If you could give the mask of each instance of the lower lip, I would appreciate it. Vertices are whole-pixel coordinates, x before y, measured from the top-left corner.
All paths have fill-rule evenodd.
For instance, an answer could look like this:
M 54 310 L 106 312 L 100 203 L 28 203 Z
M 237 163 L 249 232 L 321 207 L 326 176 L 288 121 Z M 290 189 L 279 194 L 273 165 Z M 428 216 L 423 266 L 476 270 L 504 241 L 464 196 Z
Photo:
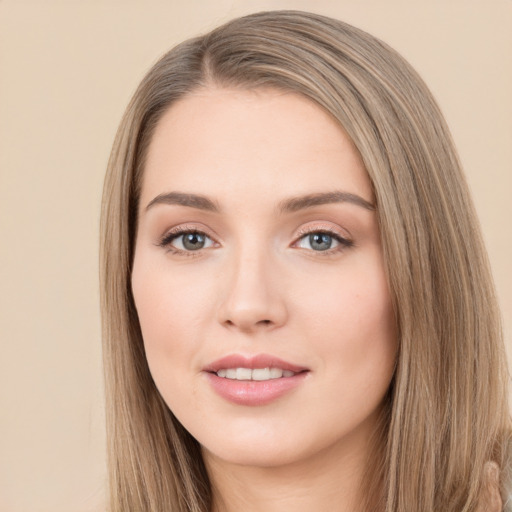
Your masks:
M 238 405 L 253 406 L 258 406 L 267 404 L 272 402 L 295 389 L 305 378 L 307 372 L 300 372 L 291 377 L 286 377 L 264 381 L 244 381 L 219 377 L 213 373 L 208 373 L 207 376 L 210 384 L 216 393 L 226 400 Z

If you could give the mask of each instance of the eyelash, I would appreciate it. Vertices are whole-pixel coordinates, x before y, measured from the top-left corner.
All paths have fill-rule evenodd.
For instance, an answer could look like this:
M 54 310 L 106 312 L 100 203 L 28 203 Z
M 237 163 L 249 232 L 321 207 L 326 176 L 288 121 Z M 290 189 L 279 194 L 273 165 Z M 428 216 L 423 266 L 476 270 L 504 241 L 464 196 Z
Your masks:
M 215 242 L 212 237 L 208 235 L 205 231 L 192 227 L 183 226 L 181 227 L 175 228 L 165 234 L 157 245 L 166 249 L 173 254 L 189 257 L 196 257 L 200 255 L 201 249 L 193 250 L 184 250 L 177 248 L 172 245 L 172 242 L 185 235 L 192 234 L 204 236 L 206 238 Z
M 304 249 L 311 252 L 312 252 L 316 255 L 328 257 L 334 255 L 354 246 L 354 242 L 351 240 L 342 236 L 333 230 L 325 228 L 311 227 L 300 231 L 297 239 L 293 245 L 296 246 L 302 240 L 311 235 L 327 235 L 339 244 L 336 247 L 327 249 L 326 250 L 316 251 L 312 249 Z
M 215 240 L 204 231 L 193 227 L 184 226 L 173 229 L 165 234 L 157 245 L 166 249 L 173 254 L 189 257 L 198 257 L 204 248 L 193 250 L 185 250 L 174 247 L 172 242 L 185 235 L 191 234 L 203 236 L 211 241 L 215 244 Z M 310 252 L 315 253 L 321 256 L 329 256 L 343 251 L 354 246 L 354 242 L 340 235 L 333 230 L 322 228 L 303 229 L 291 246 L 296 247 L 299 242 L 305 238 L 312 235 L 326 235 L 330 237 L 338 243 L 336 247 L 318 251 L 311 249 L 304 249 Z

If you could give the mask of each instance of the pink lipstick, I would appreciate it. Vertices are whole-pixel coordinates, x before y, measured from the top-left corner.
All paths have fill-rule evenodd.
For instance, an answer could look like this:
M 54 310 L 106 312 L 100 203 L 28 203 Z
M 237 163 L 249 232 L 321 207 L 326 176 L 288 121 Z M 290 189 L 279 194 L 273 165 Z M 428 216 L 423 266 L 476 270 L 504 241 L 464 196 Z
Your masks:
M 296 365 L 267 354 L 261 354 L 250 357 L 233 354 L 217 360 L 203 368 L 214 391 L 226 400 L 239 405 L 253 406 L 264 405 L 276 400 L 285 394 L 290 392 L 302 383 L 309 370 L 304 367 Z

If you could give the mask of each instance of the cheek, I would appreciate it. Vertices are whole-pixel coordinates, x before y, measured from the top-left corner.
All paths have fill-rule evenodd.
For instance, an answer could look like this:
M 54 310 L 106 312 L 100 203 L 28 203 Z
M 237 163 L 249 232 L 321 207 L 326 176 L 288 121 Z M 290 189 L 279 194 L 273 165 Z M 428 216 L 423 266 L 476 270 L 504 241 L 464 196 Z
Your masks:
M 179 409 L 181 400 L 195 393 L 194 383 L 189 382 L 190 375 L 196 375 L 200 370 L 200 363 L 197 358 L 205 339 L 201 337 L 214 313 L 213 301 L 215 294 L 210 282 L 196 272 L 192 274 L 181 269 L 169 269 L 165 262 L 161 265 L 153 260 L 149 262 L 143 253 L 135 257 L 132 275 L 132 289 L 142 334 L 147 362 L 155 384 L 171 409 Z
M 163 366 L 163 361 L 180 361 L 180 354 L 187 347 L 176 342 L 180 337 L 180 332 L 189 326 L 191 321 L 176 322 L 187 310 L 179 306 L 185 304 L 185 298 L 182 293 L 178 293 L 175 285 L 163 269 L 159 268 L 158 265 L 145 263 L 142 256 L 136 254 L 132 275 L 132 290 L 144 344 L 148 364 L 155 383 L 159 389 L 170 384 L 168 380 L 170 376 Z M 187 336 L 186 332 L 182 335 Z
M 145 263 L 143 257 L 136 257 L 132 274 L 132 289 L 138 316 L 145 343 L 150 347 L 157 347 L 170 350 L 178 345 L 175 341 L 179 341 L 181 335 L 192 341 L 198 325 L 203 322 L 207 312 L 209 301 L 207 297 L 211 294 L 208 289 L 189 279 L 187 275 L 178 270 L 170 271 L 164 264 L 161 268 L 154 262 Z
M 184 394 L 182 386 L 183 377 L 189 370 L 193 363 L 194 345 L 193 327 L 198 320 L 198 311 L 189 305 L 190 299 L 186 289 L 179 290 L 179 283 L 174 282 L 167 273 L 153 264 L 144 264 L 143 260 L 136 257 L 132 274 L 132 289 L 142 334 L 147 361 L 154 383 L 169 406 L 174 406 L 175 400 Z M 169 362 L 172 362 L 172 371 L 169 371 Z M 194 390 L 188 389 L 188 394 Z
M 371 257 L 368 261 L 360 259 L 352 265 L 348 265 L 340 271 L 337 267 L 331 272 L 315 276 L 314 280 L 297 280 L 301 285 L 301 289 L 296 291 L 295 295 L 297 308 L 301 310 L 301 316 L 317 329 L 330 328 L 342 332 L 356 334 L 371 330 L 380 331 L 388 331 L 393 330 L 393 314 L 390 297 L 384 270 L 378 259 L 375 263 Z
M 366 386 L 366 383 L 375 380 L 385 382 L 391 377 L 396 356 L 397 346 L 397 334 L 393 310 L 383 267 L 378 259 L 379 264 L 364 262 L 347 268 L 347 272 L 338 272 L 322 280 L 317 281 L 309 294 L 302 292 L 300 304 L 302 323 L 302 329 L 310 340 L 314 340 L 316 350 L 321 352 L 324 361 L 336 361 L 336 365 L 330 365 L 332 380 L 344 380 Z

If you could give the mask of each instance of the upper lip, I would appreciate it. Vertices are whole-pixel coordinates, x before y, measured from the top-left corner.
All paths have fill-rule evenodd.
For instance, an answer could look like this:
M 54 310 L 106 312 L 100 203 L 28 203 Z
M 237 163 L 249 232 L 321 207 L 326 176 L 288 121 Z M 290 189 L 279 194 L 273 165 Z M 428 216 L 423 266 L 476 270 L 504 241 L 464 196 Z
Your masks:
M 221 369 L 238 368 L 247 368 L 251 369 L 266 368 L 278 368 L 284 370 L 289 370 L 297 373 L 308 370 L 308 368 L 290 363 L 279 358 L 268 354 L 259 354 L 252 356 L 246 356 L 239 354 L 231 354 L 214 361 L 203 368 L 203 371 L 215 373 Z

